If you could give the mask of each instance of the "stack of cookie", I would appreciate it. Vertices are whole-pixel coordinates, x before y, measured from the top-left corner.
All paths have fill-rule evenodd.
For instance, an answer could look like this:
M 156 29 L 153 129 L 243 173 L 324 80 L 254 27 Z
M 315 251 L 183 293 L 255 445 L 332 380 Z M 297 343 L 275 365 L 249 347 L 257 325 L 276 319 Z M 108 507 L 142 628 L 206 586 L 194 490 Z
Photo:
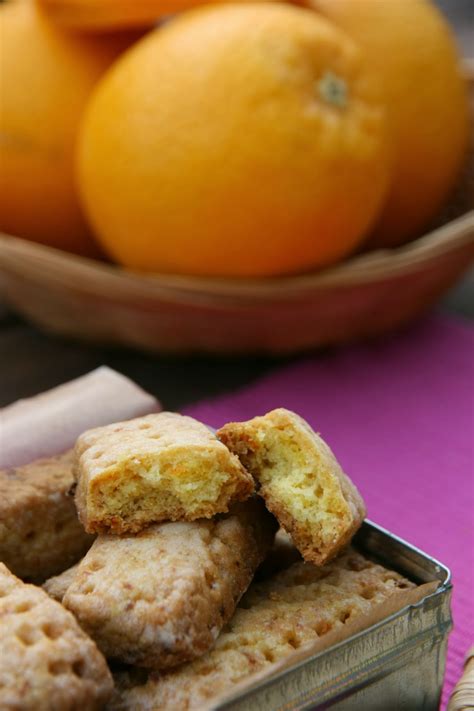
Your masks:
M 80 524 L 72 513 L 71 482 L 57 477 L 57 490 L 47 489 L 51 503 L 41 515 L 48 528 L 47 540 L 62 549 L 47 570 L 61 573 L 43 583 L 44 590 L 21 582 L 3 565 L 0 569 L 0 618 L 7 621 L 0 639 L 0 707 L 28 709 L 96 708 L 125 709 L 201 709 L 244 679 L 293 654 L 298 649 L 357 621 L 360 628 L 373 608 L 415 585 L 369 560 L 347 546 L 366 514 L 362 499 L 322 439 L 296 414 L 280 409 L 246 422 L 226 424 L 216 435 L 196 420 L 171 413 L 154 414 L 89 430 L 78 438 L 73 457 L 74 498 Z M 0 549 L 0 556 L 19 577 L 37 579 L 42 547 L 34 537 L 22 536 Z M 55 507 L 60 501 L 69 513 L 67 527 Z M 26 504 L 11 514 L 19 521 L 26 517 Z M 63 569 L 85 552 L 83 559 L 71 568 Z M 9 475 L 21 484 L 21 471 Z M 106 659 L 115 673 L 115 686 Z

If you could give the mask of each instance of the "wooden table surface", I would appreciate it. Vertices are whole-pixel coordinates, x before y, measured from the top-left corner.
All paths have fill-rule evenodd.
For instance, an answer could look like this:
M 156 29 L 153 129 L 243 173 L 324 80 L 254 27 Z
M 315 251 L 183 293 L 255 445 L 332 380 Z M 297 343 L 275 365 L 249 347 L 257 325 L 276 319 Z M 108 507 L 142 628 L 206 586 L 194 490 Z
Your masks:
M 20 398 L 30 396 L 85 373 L 102 364 L 106 364 L 127 375 L 160 398 L 165 408 L 177 409 L 187 403 L 225 391 L 235 389 L 269 370 L 291 360 L 265 357 L 253 358 L 218 358 L 204 357 L 182 358 L 145 355 L 126 349 L 96 347 L 45 335 L 11 312 L 6 305 L 0 303 L 0 407 Z M 449 18 L 454 26 L 464 55 L 474 57 L 474 0 L 436 0 L 438 4 Z M 474 318 L 474 272 L 472 272 L 444 298 L 438 308 L 470 318 Z

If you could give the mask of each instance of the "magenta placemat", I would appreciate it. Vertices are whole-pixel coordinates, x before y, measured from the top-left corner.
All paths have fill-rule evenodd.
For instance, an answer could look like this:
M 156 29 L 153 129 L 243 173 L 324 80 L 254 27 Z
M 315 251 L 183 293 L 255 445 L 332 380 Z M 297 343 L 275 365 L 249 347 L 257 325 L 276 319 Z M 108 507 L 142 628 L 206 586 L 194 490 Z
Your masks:
M 217 427 L 230 420 L 246 419 L 276 407 L 286 407 L 300 413 L 327 440 L 344 468 L 360 489 L 367 503 L 370 518 L 419 547 L 451 568 L 454 582 L 453 603 L 454 628 L 450 639 L 442 708 L 461 672 L 464 655 L 474 640 L 474 542 L 473 523 L 474 501 L 474 412 L 473 397 L 474 329 L 468 323 L 436 315 L 403 334 L 387 338 L 383 343 L 352 347 L 298 361 L 275 371 L 240 391 L 188 407 L 185 412 Z

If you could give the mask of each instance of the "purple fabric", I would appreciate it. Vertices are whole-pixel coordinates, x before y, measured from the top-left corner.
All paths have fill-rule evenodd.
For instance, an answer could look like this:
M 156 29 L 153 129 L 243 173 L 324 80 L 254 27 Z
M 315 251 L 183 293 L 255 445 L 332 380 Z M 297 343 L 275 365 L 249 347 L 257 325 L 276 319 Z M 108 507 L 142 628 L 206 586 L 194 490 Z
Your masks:
M 474 642 L 474 538 L 473 534 L 474 490 L 473 478 L 474 462 L 473 444 L 474 422 L 473 392 L 474 330 L 468 323 L 437 315 L 400 335 L 388 337 L 384 342 L 352 347 L 297 361 L 273 372 L 240 391 L 188 407 L 185 412 L 217 428 L 229 420 L 244 420 L 280 406 L 297 411 L 327 440 L 344 468 L 358 486 L 367 504 L 369 517 L 443 562 L 453 571 L 453 604 L 454 628 L 450 639 L 442 708 L 461 672 L 464 655 Z

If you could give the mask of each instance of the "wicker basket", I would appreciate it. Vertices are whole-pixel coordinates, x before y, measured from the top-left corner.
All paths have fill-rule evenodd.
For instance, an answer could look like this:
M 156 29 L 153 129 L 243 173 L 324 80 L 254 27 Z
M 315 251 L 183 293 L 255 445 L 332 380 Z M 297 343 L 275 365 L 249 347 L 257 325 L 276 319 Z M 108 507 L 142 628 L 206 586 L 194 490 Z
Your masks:
M 438 228 L 402 248 L 372 252 L 353 258 L 333 268 L 313 274 L 263 280 L 225 280 L 163 275 L 141 275 L 5 235 L 0 235 L 0 280 L 7 301 L 34 323 L 51 332 L 98 342 L 124 344 L 151 351 L 184 353 L 193 352 L 238 353 L 286 353 L 374 336 L 399 327 L 417 317 L 460 277 L 474 258 L 474 150 L 471 150 L 465 175 Z M 474 71 L 469 68 L 470 93 L 474 97 Z

